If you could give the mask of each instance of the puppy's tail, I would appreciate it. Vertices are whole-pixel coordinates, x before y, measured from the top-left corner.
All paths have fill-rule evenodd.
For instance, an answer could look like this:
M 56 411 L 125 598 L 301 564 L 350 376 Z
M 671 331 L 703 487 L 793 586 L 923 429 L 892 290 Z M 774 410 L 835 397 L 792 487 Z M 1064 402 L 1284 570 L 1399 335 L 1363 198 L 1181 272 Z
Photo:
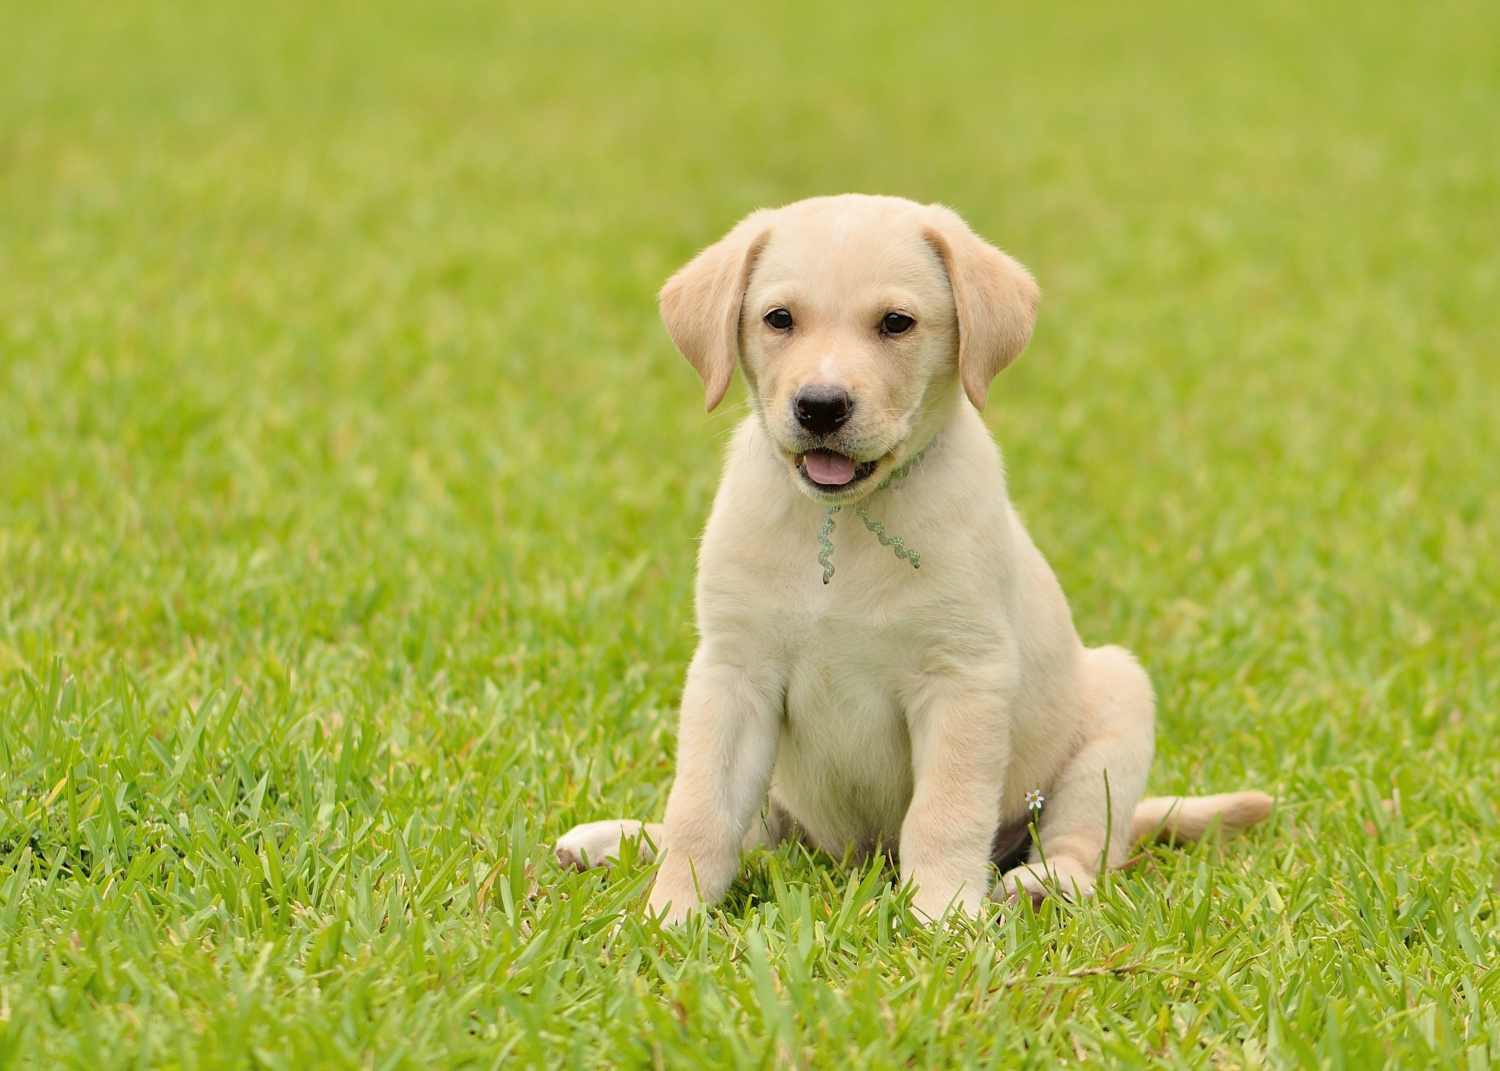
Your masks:
M 1274 798 L 1260 791 L 1247 791 L 1192 797 L 1155 797 L 1143 799 L 1134 812 L 1131 824 L 1131 841 L 1195 841 L 1217 825 L 1227 833 L 1235 833 L 1261 822 L 1269 815 L 1274 803 Z

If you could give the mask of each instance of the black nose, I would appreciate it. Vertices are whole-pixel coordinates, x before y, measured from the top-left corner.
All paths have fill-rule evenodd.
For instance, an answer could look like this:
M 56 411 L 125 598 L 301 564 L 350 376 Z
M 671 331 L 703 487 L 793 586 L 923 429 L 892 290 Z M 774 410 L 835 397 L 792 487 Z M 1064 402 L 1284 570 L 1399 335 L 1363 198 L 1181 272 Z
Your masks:
M 793 405 L 796 420 L 806 430 L 817 435 L 829 434 L 846 422 L 852 411 L 854 403 L 848 392 L 839 387 L 814 385 L 801 388 L 796 394 Z

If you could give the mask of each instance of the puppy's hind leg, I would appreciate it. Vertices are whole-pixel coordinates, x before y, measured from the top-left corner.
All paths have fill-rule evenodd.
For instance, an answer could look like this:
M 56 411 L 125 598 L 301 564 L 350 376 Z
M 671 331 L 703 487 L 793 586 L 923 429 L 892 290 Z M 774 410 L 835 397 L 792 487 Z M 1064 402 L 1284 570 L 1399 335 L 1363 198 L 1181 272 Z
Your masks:
M 1082 668 L 1082 697 L 1086 707 L 1084 742 L 1049 789 L 1038 830 L 1040 849 L 1034 847 L 1027 862 L 1003 875 L 996 895 L 1024 893 L 1039 901 L 1052 883 L 1065 895 L 1089 895 L 1102 865 L 1114 867 L 1122 863 L 1132 842 L 1132 817 L 1143 794 L 1154 752 L 1154 697 L 1149 678 L 1129 652 L 1116 646 L 1086 650 Z

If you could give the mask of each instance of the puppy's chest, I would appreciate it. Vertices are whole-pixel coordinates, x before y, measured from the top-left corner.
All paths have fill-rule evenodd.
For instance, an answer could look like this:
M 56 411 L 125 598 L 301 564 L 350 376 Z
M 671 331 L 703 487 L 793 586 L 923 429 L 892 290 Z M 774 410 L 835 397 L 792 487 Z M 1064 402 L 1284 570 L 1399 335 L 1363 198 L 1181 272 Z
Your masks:
M 895 627 L 886 630 L 852 627 L 846 622 L 787 631 L 784 652 L 786 672 L 786 714 L 789 721 L 812 724 L 831 714 L 897 709 L 906 684 L 919 669 L 916 638 Z
M 735 586 L 743 593 L 733 630 L 752 648 L 772 652 L 786 672 L 788 715 L 802 722 L 813 721 L 826 714 L 876 709 L 886 711 L 899 705 L 901 695 L 941 657 L 954 630 L 969 631 L 983 613 L 966 599 L 954 598 L 934 571 L 920 572 L 860 531 L 866 538 L 839 545 L 833 577 L 825 584 L 816 567 L 764 573 L 757 584 L 746 577 Z
M 835 644 L 808 649 L 803 657 L 791 659 L 787 667 L 785 702 L 782 736 L 784 745 L 795 749 L 804 759 L 834 773 L 843 771 L 845 780 L 881 782 L 888 780 L 887 766 L 909 766 L 909 737 L 904 698 L 904 668 L 881 660 L 878 644 L 857 651 Z
M 815 844 L 836 852 L 849 845 L 866 847 L 880 841 L 893 842 L 911 795 L 910 741 L 904 702 L 905 682 L 911 669 L 889 635 L 876 637 L 857 629 L 835 639 L 803 645 L 788 659 L 784 717 L 772 794 L 796 817 Z

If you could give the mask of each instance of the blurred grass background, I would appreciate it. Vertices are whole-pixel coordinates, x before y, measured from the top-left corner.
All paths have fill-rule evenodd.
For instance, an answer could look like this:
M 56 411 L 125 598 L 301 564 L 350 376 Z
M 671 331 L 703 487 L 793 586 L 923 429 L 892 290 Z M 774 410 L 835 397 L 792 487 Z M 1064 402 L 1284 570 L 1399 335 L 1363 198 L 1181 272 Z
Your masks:
M 479 4 L 27 5 L 0 3 L 0 758 L 0 1065 L 373 1066 L 547 1062 L 877 1065 L 1084 1059 L 1179 1066 L 1486 1066 L 1500 1058 L 1495 938 L 1500 397 L 1500 13 L 1492 3 L 1077 6 L 1065 10 L 772 4 L 748 9 Z M 692 558 L 727 432 L 743 406 L 703 418 L 698 384 L 657 325 L 654 290 L 675 266 L 753 207 L 847 189 L 945 201 L 1037 273 L 1046 298 L 1029 353 L 995 385 L 988 417 L 1007 454 L 1014 496 L 1068 591 L 1084 638 L 1134 647 L 1162 696 L 1156 790 L 1271 786 L 1285 801 L 1275 825 L 1243 842 L 1152 854 L 1099 899 L 952 934 L 912 933 L 887 878 L 788 850 L 752 859 L 726 911 L 684 936 L 637 922 L 645 867 L 572 877 L 553 867 L 545 844 L 576 820 L 659 811 L 670 781 L 675 697 L 692 644 Z

